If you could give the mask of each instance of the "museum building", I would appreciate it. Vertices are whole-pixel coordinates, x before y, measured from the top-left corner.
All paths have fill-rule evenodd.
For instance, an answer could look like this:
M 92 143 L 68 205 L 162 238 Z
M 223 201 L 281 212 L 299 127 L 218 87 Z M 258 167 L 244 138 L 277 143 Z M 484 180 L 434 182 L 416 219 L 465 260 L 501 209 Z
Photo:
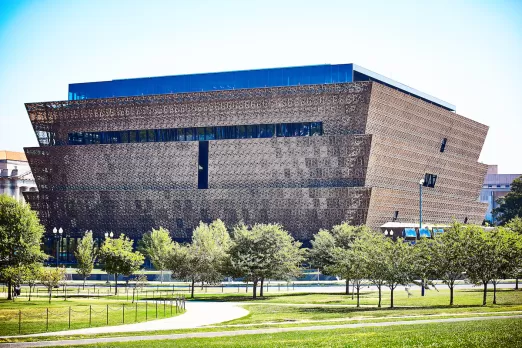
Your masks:
M 40 146 L 25 149 L 39 192 L 23 192 L 25 198 L 38 213 L 51 239 L 53 228 L 62 228 L 67 238 L 60 254 L 64 261 L 70 261 L 75 241 L 88 229 L 101 239 L 105 232 L 123 233 L 135 239 L 153 228 L 166 227 L 177 240 L 188 240 L 198 223 L 220 218 L 230 227 L 238 223 L 280 223 L 296 238 L 306 242 L 321 228 L 327 229 L 344 221 L 354 224 L 366 224 L 375 228 L 392 221 L 419 222 L 419 180 L 426 179 L 423 191 L 423 223 L 446 223 L 455 220 L 482 223 L 487 206 L 478 199 L 488 165 L 477 162 L 489 127 L 455 113 L 455 106 L 354 64 L 339 64 L 130 79 L 69 85 L 69 100 L 25 104 Z

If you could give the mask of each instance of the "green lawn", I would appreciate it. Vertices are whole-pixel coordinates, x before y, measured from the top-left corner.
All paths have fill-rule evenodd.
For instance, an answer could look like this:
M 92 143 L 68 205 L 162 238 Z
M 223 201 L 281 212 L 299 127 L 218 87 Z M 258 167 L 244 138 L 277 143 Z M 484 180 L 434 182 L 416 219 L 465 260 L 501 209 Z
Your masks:
M 180 339 L 176 340 L 142 341 L 93 345 L 80 347 L 144 347 L 148 348 L 163 347 L 405 347 L 427 347 L 522 347 L 522 319 L 497 320 L 451 323 L 439 323 L 420 325 L 409 325 L 327 330 L 323 330 L 269 334 L 244 335 L 227 337 L 201 338 Z
M 140 322 L 150 320 L 171 317 L 171 309 L 170 302 L 160 303 L 156 308 L 156 303 L 134 303 L 102 299 L 90 300 L 85 299 L 53 300 L 50 305 L 48 301 L 33 299 L 32 301 L 22 300 L 14 301 L 0 300 L 0 335 L 13 335 L 73 329 Z M 172 307 L 172 316 L 176 316 L 176 308 Z

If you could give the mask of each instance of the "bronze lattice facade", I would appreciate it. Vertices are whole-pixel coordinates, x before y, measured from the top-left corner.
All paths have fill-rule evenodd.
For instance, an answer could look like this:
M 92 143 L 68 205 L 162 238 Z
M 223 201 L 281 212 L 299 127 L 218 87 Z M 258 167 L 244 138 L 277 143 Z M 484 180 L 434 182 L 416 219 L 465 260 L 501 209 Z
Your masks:
M 69 232 L 71 236 L 79 236 L 86 230 L 93 230 L 99 237 L 109 230 L 138 238 L 146 231 L 161 226 L 168 228 L 176 239 L 187 239 L 198 222 L 221 218 L 229 227 L 237 223 L 280 223 L 298 239 L 308 240 L 319 230 L 346 221 L 352 224 L 367 224 L 375 228 L 391 220 L 398 211 L 398 221 L 417 222 L 419 217 L 419 181 L 427 173 L 437 174 L 436 187 L 424 189 L 423 221 L 434 223 L 448 222 L 454 219 L 478 223 L 482 222 L 486 208 L 478 199 L 487 166 L 477 162 L 489 127 L 428 102 L 376 82 L 346 83 L 154 95 L 25 104 L 41 147 L 24 149 L 40 191 L 24 193 L 27 200 L 38 213 L 48 231 L 57 226 Z M 309 136 L 208 140 L 208 160 L 205 164 L 206 188 L 201 188 L 201 141 L 166 141 L 77 145 L 71 145 L 71 134 L 151 129 L 180 129 L 190 127 L 219 127 L 240 125 L 295 124 L 304 122 L 321 124 L 321 134 Z M 444 152 L 439 151 L 444 137 L 446 141 Z

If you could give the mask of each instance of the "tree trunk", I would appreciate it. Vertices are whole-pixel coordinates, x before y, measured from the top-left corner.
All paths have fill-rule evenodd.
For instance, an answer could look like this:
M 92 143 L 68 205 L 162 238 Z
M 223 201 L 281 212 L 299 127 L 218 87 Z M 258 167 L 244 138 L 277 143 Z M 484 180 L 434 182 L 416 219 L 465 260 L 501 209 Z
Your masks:
M 163 282 L 163 270 L 160 270 L 160 284 L 164 283 Z
M 83 290 L 85 290 L 85 286 L 86 280 L 87 277 L 84 277 L 83 286 Z
M 7 300 L 12 300 L 13 296 L 12 295 L 12 285 L 11 281 L 9 281 L 7 282 L 8 286 L 8 295 Z
M 517 275 L 516 279 L 515 290 L 518 290 L 519 288 L 519 279 Z
M 359 283 L 356 288 L 357 288 L 357 306 L 359 309 L 360 305 L 360 283 Z
M 483 304 L 481 305 L 485 306 L 486 305 L 487 295 L 487 282 L 483 282 L 484 289 L 483 292 Z
M 348 295 L 349 295 L 349 280 L 347 277 L 346 281 L 346 285 L 345 294 Z
M 494 290 L 493 304 L 496 304 L 496 288 L 497 282 L 495 281 L 493 282 Z
M 454 287 L 452 284 L 450 287 L 450 306 L 453 306 L 454 302 Z
M 381 285 L 379 285 L 378 288 L 378 298 L 379 296 L 378 303 L 378 308 L 381 308 Z
M 64 290 L 64 301 L 68 300 L 67 299 L 67 286 L 65 283 L 63 288 Z
M 260 289 L 260 297 L 263 297 L 263 290 L 264 282 L 264 278 L 261 278 Z
M 194 298 L 194 290 L 195 284 L 195 280 L 193 277 L 191 285 L 191 298 Z
M 390 288 L 391 290 L 391 294 L 390 301 L 391 299 L 390 308 L 394 308 L 394 287 Z
M 29 283 L 29 297 L 28 301 L 32 301 L 31 300 L 32 287 Z
M 52 293 L 52 288 L 50 288 L 49 291 L 49 305 L 51 303 Z
M 258 280 L 254 280 L 256 281 L 253 281 L 253 299 L 256 299 L 257 295 L 256 293 L 257 289 L 257 286 Z
M 117 281 L 118 275 L 117 273 L 113 276 L 115 276 L 115 294 L 116 296 L 118 292 L 117 291 L 117 283 L 118 285 Z

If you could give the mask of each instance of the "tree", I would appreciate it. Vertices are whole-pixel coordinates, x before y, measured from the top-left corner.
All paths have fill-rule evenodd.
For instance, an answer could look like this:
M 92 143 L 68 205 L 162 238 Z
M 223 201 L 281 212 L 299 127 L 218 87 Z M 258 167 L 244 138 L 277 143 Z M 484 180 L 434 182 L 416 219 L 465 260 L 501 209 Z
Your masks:
M 44 230 L 43 226 L 41 225 L 35 212 L 30 209 L 29 205 L 17 201 L 13 198 L 6 195 L 0 195 L 0 277 L 4 277 L 4 270 L 9 267 L 16 267 L 40 262 L 45 259 L 45 255 L 40 249 L 40 243 Z M 7 279 L 8 291 L 8 299 L 12 299 L 12 282 Z
M 500 224 L 504 224 L 513 219 L 517 217 L 522 217 L 522 176 L 515 179 L 512 183 L 510 192 L 506 196 L 502 197 L 497 200 L 498 207 L 493 210 L 493 214 Z
M 142 252 L 147 257 L 150 259 L 155 269 L 160 271 L 160 282 L 163 283 L 163 272 L 167 267 L 167 260 L 174 247 L 174 243 L 171 238 L 168 230 L 161 227 L 158 230 L 154 229 L 150 232 L 145 233 L 140 241 L 138 250 Z
M 431 250 L 431 256 L 434 267 L 432 269 L 434 278 L 439 278 L 447 285 L 450 290 L 450 306 L 454 305 L 454 289 L 456 280 L 460 279 L 466 270 L 467 257 L 468 253 L 466 243 L 467 244 L 465 230 L 470 226 L 465 226 L 455 221 L 451 227 L 444 232 L 441 236 L 435 236 L 429 246 Z
M 75 255 L 77 262 L 77 273 L 83 277 L 83 289 L 85 286 L 86 278 L 90 276 L 92 272 L 96 256 L 92 231 L 87 231 L 83 238 L 80 241 L 77 246 L 77 250 L 75 251 Z
M 121 234 L 119 238 L 107 238 L 101 247 L 99 253 L 100 259 L 103 264 L 102 270 L 106 271 L 109 274 L 114 274 L 115 278 L 115 295 L 117 295 L 117 279 L 119 275 L 129 276 L 137 271 L 143 263 L 144 259 L 143 255 L 139 252 L 133 252 L 132 241 L 123 234 Z
M 357 236 L 361 233 L 371 231 L 365 226 L 352 226 L 347 223 L 343 223 L 333 227 L 331 232 L 324 230 L 319 231 L 311 242 L 312 246 L 310 250 L 310 258 L 313 264 L 321 269 L 324 274 L 340 276 L 345 279 L 346 285 L 346 294 L 349 295 L 349 281 L 354 278 L 352 273 L 357 270 L 347 262 L 351 260 L 349 250 Z
M 398 238 L 395 242 L 391 239 L 386 238 L 384 243 L 383 254 L 379 257 L 383 257 L 385 261 L 384 276 L 385 285 L 390 288 L 391 293 L 390 296 L 390 308 L 394 308 L 394 290 L 399 285 L 406 285 L 411 281 L 413 273 L 415 261 L 414 258 L 413 248 L 401 238 Z
M 522 236 L 522 217 L 516 217 L 512 219 L 505 226 L 514 232 Z M 520 260 L 517 265 L 518 266 L 514 274 L 516 281 L 515 290 L 519 290 L 519 279 L 522 274 L 522 260 Z
M 435 261 L 434 250 L 434 246 L 435 240 L 431 238 L 421 237 L 415 244 L 413 250 L 414 253 L 413 257 L 415 261 L 414 268 L 414 278 L 419 277 L 421 280 L 420 285 L 422 288 L 422 294 L 424 297 L 424 290 L 427 289 L 429 284 L 433 285 L 432 279 L 436 279 L 439 278 L 437 273 L 438 269 L 438 265 Z M 416 283 L 413 279 L 412 282 Z
M 496 280 L 505 272 L 501 269 L 505 266 L 504 256 L 505 242 L 503 232 L 504 230 L 496 229 L 490 232 L 485 230 L 478 226 L 468 226 L 465 231 L 467 251 L 466 264 L 466 272 L 469 279 L 474 283 L 483 285 L 483 305 L 486 305 L 487 293 L 487 286 L 490 281 L 494 281 L 494 286 L 496 291 Z M 495 297 L 494 302 L 497 302 Z
M 233 235 L 233 242 L 229 252 L 228 267 L 230 274 L 237 277 L 241 277 L 246 281 L 253 281 L 253 298 L 257 299 L 257 287 L 260 282 L 271 277 L 284 277 L 295 276 L 299 271 L 300 264 L 304 258 L 302 249 L 300 249 L 301 243 L 296 241 L 279 224 L 256 224 L 250 229 L 246 226 L 242 224 L 234 228 Z
M 494 244 L 495 257 L 493 261 L 496 266 L 496 271 L 493 277 L 492 282 L 494 290 L 493 304 L 496 304 L 496 292 L 499 281 L 512 276 L 518 274 L 521 260 L 522 260 L 522 236 L 514 232 L 510 229 L 506 229 L 498 226 L 495 230 L 491 231 L 489 236 L 492 240 L 493 246 Z
M 42 264 L 38 263 L 32 263 L 34 264 L 27 265 L 27 275 L 25 281 L 28 284 L 29 288 L 29 299 L 27 300 L 31 301 L 31 298 L 32 292 L 37 283 L 40 281 L 43 270 Z
M 65 278 L 66 270 L 62 267 L 56 267 L 54 268 L 46 268 L 41 272 L 40 279 L 41 283 L 47 288 L 49 295 L 49 304 L 51 301 L 52 293 L 52 289 L 58 286 Z
M 386 252 L 386 246 L 387 240 L 382 234 L 371 231 L 366 231 L 360 234 L 359 237 L 354 240 L 353 247 L 356 252 L 357 262 L 357 266 L 361 268 L 358 270 L 360 278 L 366 278 L 378 288 L 378 307 L 381 308 L 382 296 L 382 288 L 385 284 L 386 274 L 387 260 L 384 256 Z
M 191 297 L 194 298 L 194 288 L 196 282 L 209 283 L 217 282 L 223 278 L 224 273 L 224 264 L 227 258 L 227 252 L 230 245 L 230 237 L 224 223 L 219 219 L 209 224 L 201 222 L 193 232 L 192 243 L 188 245 L 180 245 L 175 243 L 167 263 L 167 268 L 171 270 L 173 278 L 186 279 L 191 282 Z
M 171 277 L 175 279 L 186 280 L 191 280 L 191 298 L 194 298 L 194 286 L 196 279 L 196 273 L 194 270 L 197 265 L 195 261 L 195 255 L 191 254 L 190 245 L 182 245 L 176 242 L 174 242 L 173 248 L 167 260 L 166 267 L 172 272 Z

